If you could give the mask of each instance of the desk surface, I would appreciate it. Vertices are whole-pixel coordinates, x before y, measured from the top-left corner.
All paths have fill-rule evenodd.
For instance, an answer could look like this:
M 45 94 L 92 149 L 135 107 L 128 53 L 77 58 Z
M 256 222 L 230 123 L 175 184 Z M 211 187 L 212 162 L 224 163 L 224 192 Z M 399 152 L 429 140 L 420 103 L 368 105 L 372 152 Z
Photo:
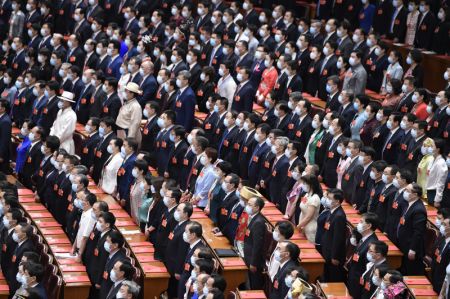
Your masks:
M 236 297 L 240 299 L 265 299 L 267 298 L 263 290 L 247 290 L 246 291 L 236 290 Z
M 320 283 L 319 281 L 318 286 L 320 290 L 325 297 L 326 298 L 331 298 L 338 299 L 336 298 L 345 299 L 350 299 L 352 298 L 349 293 L 347 288 L 344 283 Z

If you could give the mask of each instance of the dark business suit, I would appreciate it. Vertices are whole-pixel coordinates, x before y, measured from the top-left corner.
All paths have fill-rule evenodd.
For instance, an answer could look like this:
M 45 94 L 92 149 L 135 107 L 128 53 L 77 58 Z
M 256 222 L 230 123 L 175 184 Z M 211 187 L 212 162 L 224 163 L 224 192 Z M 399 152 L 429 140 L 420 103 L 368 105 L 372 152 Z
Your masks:
M 254 137 L 256 129 L 255 131 L 249 132 L 248 131 L 240 147 L 239 152 L 238 167 L 239 171 L 238 173 L 241 178 L 247 180 L 248 178 L 248 166 L 253 153 L 253 151 L 257 143 Z
M 408 205 L 408 204 L 404 199 L 403 195 L 404 191 L 397 190 L 394 195 L 394 196 L 390 198 L 390 202 L 388 204 L 388 208 L 387 210 L 385 226 L 383 230 L 391 241 L 395 244 L 398 245 L 397 234 L 397 227 L 401 217 Z
M 178 91 L 177 94 L 173 109 L 176 114 L 176 124 L 184 126 L 187 132 L 191 132 L 190 131 L 193 125 L 194 119 L 194 114 L 196 102 L 196 98 L 193 90 L 189 86 L 182 92 Z
M 340 206 L 333 211 L 333 212 L 329 214 L 324 224 L 324 230 L 321 242 L 322 250 L 322 254 L 325 260 L 324 271 L 324 281 L 329 282 L 339 282 L 344 280 L 343 264 L 345 260 L 346 228 L 346 221 L 347 221 L 345 213 L 341 206 Z M 332 259 L 339 261 L 339 265 L 336 266 L 331 263 Z
M 6 275 L 11 289 L 11 293 L 14 293 L 20 286 L 19 281 L 18 283 L 16 279 L 16 275 L 18 272 L 18 268 L 22 258 L 23 254 L 30 251 L 34 252 L 35 247 L 33 243 L 30 239 L 26 239 L 21 245 L 17 244 L 17 245 L 11 257 L 11 262 L 10 267 L 6 269 Z
M 450 252 L 449 254 L 450 247 L 448 242 L 447 244 L 445 240 L 446 239 L 442 238 L 437 247 L 432 258 L 431 275 L 431 280 L 434 290 L 438 293 L 440 292 L 443 283 L 446 276 L 446 265 L 448 265 L 450 261 Z
M 11 130 L 12 124 L 9 115 L 5 113 L 0 118 L 0 156 L 2 160 L 0 163 L 0 171 L 1 171 L 7 174 L 10 173 L 9 161 L 10 157 L 11 139 Z
M 343 190 L 345 199 L 352 204 L 356 203 L 352 200 L 355 198 L 356 200 L 356 197 L 354 197 L 355 193 L 356 185 L 360 182 L 356 181 L 356 178 L 361 176 L 363 172 L 363 166 L 359 163 L 358 156 L 350 163 L 350 164 L 346 170 L 344 172 L 342 177 L 341 188 Z
M 170 130 L 173 128 L 172 127 L 165 129 L 161 129 L 159 133 L 157 134 L 155 142 L 156 142 L 156 146 L 155 151 L 158 158 L 157 162 L 157 166 L 158 174 L 161 176 L 163 176 L 165 170 L 169 159 L 169 156 L 173 143 L 170 139 Z
M 326 185 L 331 187 L 336 186 L 337 182 L 337 176 L 336 169 L 339 163 L 340 156 L 337 150 L 338 145 L 342 139 L 344 135 L 340 135 L 334 142 L 335 143 L 330 143 L 325 156 L 321 173 L 323 180 Z
M 401 268 L 401 272 L 407 275 L 423 275 L 424 267 L 422 260 L 424 253 L 425 244 L 424 244 L 427 216 L 426 210 L 422 201 L 419 199 L 414 202 L 402 215 L 397 227 L 398 247 L 402 251 L 403 255 Z M 410 250 L 415 251 L 415 259 L 411 261 L 408 258 L 408 253 Z
M 271 174 L 264 180 L 267 190 L 268 188 L 269 200 L 272 202 L 283 210 L 286 205 L 286 195 L 283 191 L 283 188 L 286 183 L 287 179 L 287 175 L 289 167 L 289 160 L 284 154 L 280 157 L 275 159 L 272 166 L 271 170 Z
M 400 141 L 399 151 L 397 153 L 397 160 L 396 158 L 397 163 L 396 164 L 401 168 L 404 166 L 408 158 L 408 146 L 413 139 L 411 135 L 411 131 L 406 132 L 405 130 L 403 137 Z
M 36 173 L 39 168 L 41 161 L 43 157 L 41 150 L 42 141 L 38 141 L 28 149 L 25 158 L 25 163 L 22 169 L 19 174 L 19 178 L 23 185 L 27 188 L 32 189 L 33 185 L 31 180 L 31 176 Z
M 165 261 L 164 262 L 168 272 L 171 276 L 168 283 L 168 292 L 169 298 L 177 297 L 178 285 L 178 281 L 175 277 L 176 274 L 181 275 L 183 271 L 184 267 L 183 263 L 185 259 L 189 249 L 189 244 L 183 240 L 183 233 L 185 232 L 185 228 L 188 223 L 188 220 L 181 223 L 182 224 L 177 223 L 172 231 L 169 233 L 168 238 Z
M 239 202 L 239 198 L 237 196 L 235 191 L 233 191 L 228 194 L 225 195 L 225 196 L 219 204 L 218 206 L 216 218 L 217 220 L 217 226 L 221 231 L 224 227 L 226 223 L 232 212 L 232 209 L 237 202 Z
M 399 129 L 394 132 L 395 133 L 389 132 L 382 151 L 382 159 L 386 161 L 389 164 L 395 164 L 397 159 L 396 153 L 397 154 L 398 153 L 400 148 L 400 144 L 404 134 L 404 132 L 402 129 L 398 128 Z
M 184 294 L 186 290 L 186 284 L 189 278 L 190 278 L 191 272 L 194 268 L 194 265 L 191 264 L 191 258 L 193 255 L 196 249 L 199 249 L 205 247 L 205 246 L 202 241 L 198 241 L 193 247 L 189 247 L 188 251 L 184 260 L 182 273 L 180 275 L 180 279 L 178 283 L 178 299 L 184 299 Z
M 323 100 L 326 100 L 327 98 L 326 86 L 328 78 L 333 75 L 336 75 L 338 72 L 337 65 L 336 67 L 337 57 L 333 55 L 328 58 L 329 59 L 325 58 L 322 60 L 322 64 L 320 68 L 321 71 L 319 75 L 319 80 L 318 97 Z
M 100 294 L 99 298 L 102 299 L 106 299 L 109 292 L 113 286 L 114 284 L 111 279 L 110 277 L 110 273 L 114 266 L 117 261 L 121 261 L 128 260 L 128 258 L 125 253 L 124 249 L 120 249 L 110 258 L 109 256 L 107 259 L 104 270 L 101 277 L 101 283 Z
M 256 272 L 249 271 L 249 280 L 251 289 L 261 289 L 263 286 L 263 276 L 262 272 L 264 265 L 264 257 L 265 255 L 263 251 L 264 242 L 266 231 L 266 226 L 264 217 L 259 213 L 248 219 L 249 220 L 244 239 L 244 261 L 247 267 L 251 266 L 256 267 Z
M 432 11 L 428 11 L 424 16 L 421 12 L 418 18 L 416 30 L 415 39 L 414 43 L 415 47 L 422 49 L 430 49 L 433 40 L 433 36 L 435 29 L 437 21 L 435 16 Z
M 189 146 L 183 139 L 178 145 L 173 144 L 175 145 L 171 148 L 171 150 L 169 154 L 168 164 L 167 164 L 165 172 L 167 172 L 168 173 L 170 178 L 175 180 L 178 184 L 180 181 L 180 175 L 183 164 L 184 156 Z
M 287 294 L 290 289 L 285 283 L 285 279 L 287 275 L 290 275 L 290 271 L 297 266 L 297 264 L 295 260 L 289 259 L 283 266 L 279 268 L 277 273 L 276 274 L 273 279 L 273 287 L 269 295 L 269 298 L 272 299 L 285 298 Z
M 156 240 L 154 244 L 155 248 L 154 257 L 159 260 L 164 261 L 166 257 L 166 252 L 168 240 L 168 237 L 170 233 L 174 228 L 177 224 L 174 218 L 174 213 L 176 209 L 176 206 L 169 211 L 166 207 L 159 224 L 156 235 Z
M 108 95 L 102 103 L 101 118 L 108 116 L 109 116 L 115 120 L 117 117 L 119 113 L 120 109 L 122 105 L 121 101 L 117 93 L 118 92 L 113 92 L 109 97 Z
M 134 163 L 136 160 L 136 155 L 134 152 L 128 157 L 124 158 L 123 162 L 117 173 L 117 189 L 119 198 L 126 201 L 125 209 L 130 215 L 131 211 L 130 200 L 129 201 L 130 193 L 130 189 L 132 184 L 134 180 L 132 173 L 134 167 Z
M 244 111 L 251 112 L 253 107 L 253 102 L 255 95 L 256 91 L 251 82 L 252 81 L 249 81 L 244 84 L 245 85 L 239 84 L 236 90 L 233 98 L 232 109 L 238 112 Z
M 90 84 L 90 82 L 89 81 L 89 85 L 83 86 L 83 88 L 80 93 L 76 106 L 77 121 L 82 124 L 84 125 L 88 122 L 90 115 L 91 99 L 95 91 L 95 87 Z
M 160 128 L 157 123 L 158 118 L 159 117 L 155 116 L 151 119 L 146 121 L 148 122 L 144 125 L 141 135 L 142 135 L 141 149 L 150 153 L 150 164 L 152 167 L 156 167 L 156 162 L 157 158 L 154 149 L 156 137 L 158 134 L 160 130 Z
M 154 76 L 150 74 L 146 77 L 141 79 L 143 80 L 140 83 L 140 87 L 142 91 L 142 95 L 137 98 L 139 103 L 141 104 L 141 107 L 144 107 L 146 102 L 154 98 L 158 89 L 158 85 L 156 80 Z
M 218 147 L 218 154 L 219 158 L 220 158 L 227 161 L 231 163 L 232 159 L 232 157 L 233 151 L 232 153 L 233 146 L 239 130 L 237 126 L 233 126 L 231 129 L 227 128 L 224 133 Z
M 264 142 L 261 144 L 256 144 L 253 153 L 252 153 L 248 167 L 248 174 L 251 188 L 252 187 L 253 187 L 257 184 L 259 184 L 258 178 L 264 162 L 264 158 L 266 155 L 270 150 L 270 146 L 266 145 L 268 144 Z
M 95 132 L 92 136 L 88 136 L 90 137 L 84 139 L 82 145 L 82 152 L 80 156 L 81 160 L 81 164 L 84 165 L 89 168 L 93 165 L 95 157 L 95 152 L 94 154 L 95 149 L 99 142 L 101 138 L 98 132 Z
M 371 242 L 378 240 L 377 236 L 373 233 L 362 242 L 360 241 L 356 247 L 354 252 L 348 265 L 348 277 L 347 284 L 349 291 L 353 298 L 360 298 L 362 291 L 364 286 L 360 284 L 362 274 L 366 271 L 366 265 L 368 261 L 366 256 Z

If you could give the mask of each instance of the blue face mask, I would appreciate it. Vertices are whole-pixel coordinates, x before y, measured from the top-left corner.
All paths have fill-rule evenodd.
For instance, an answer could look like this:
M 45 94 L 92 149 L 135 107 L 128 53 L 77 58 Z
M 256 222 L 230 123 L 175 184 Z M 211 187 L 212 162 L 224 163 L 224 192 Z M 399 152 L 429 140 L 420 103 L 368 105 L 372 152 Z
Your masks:
M 170 141 L 175 142 L 175 136 L 171 134 L 170 135 L 169 137 Z
M 99 130 L 99 134 L 102 138 L 105 134 L 105 129 L 102 127 L 100 127 Z

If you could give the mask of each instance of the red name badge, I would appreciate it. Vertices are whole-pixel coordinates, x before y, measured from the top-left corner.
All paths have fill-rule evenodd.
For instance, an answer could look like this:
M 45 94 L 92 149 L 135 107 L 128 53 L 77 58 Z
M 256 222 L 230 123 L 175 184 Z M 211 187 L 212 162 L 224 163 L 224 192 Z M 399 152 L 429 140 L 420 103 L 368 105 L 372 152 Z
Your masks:
M 348 175 L 347 173 L 344 177 L 344 180 L 349 181 L 350 177 L 349 173 Z
M 190 269 L 190 264 L 189 263 L 185 263 L 184 268 L 185 271 L 189 271 Z
M 296 137 L 300 138 L 302 134 L 302 133 L 299 129 L 296 133 Z
M 238 143 L 235 143 L 233 147 L 234 147 L 235 150 L 239 150 L 240 146 Z
M 143 131 L 144 136 L 145 135 L 148 135 L 148 128 L 145 128 Z
M 230 146 L 229 145 L 229 141 L 228 140 L 224 140 L 223 145 L 226 147 Z
M 83 150 L 83 154 L 88 154 L 89 150 L 87 147 L 84 147 Z
M 234 211 L 231 215 L 231 219 L 236 220 L 237 220 L 237 215 Z
M 396 201 L 394 201 L 392 205 L 393 210 L 394 209 L 397 209 L 398 207 L 398 202 Z
M 174 236 L 173 232 L 171 232 L 168 237 L 169 240 L 172 240 Z
M 197 96 L 198 96 L 202 97 L 203 95 L 203 91 L 202 90 L 198 90 L 197 92 Z
M 272 173 L 272 176 L 275 177 L 277 173 L 275 169 Z
M 266 168 L 270 168 L 270 163 L 267 161 L 265 161 L 264 166 Z
M 323 143 L 319 140 L 316 145 L 318 149 L 319 148 L 320 148 L 322 144 Z
M 391 149 L 392 145 L 391 143 L 388 143 L 386 147 L 386 149 Z
M 352 259 L 353 261 L 358 262 L 359 260 L 359 255 L 356 253 L 354 253 Z
M 188 159 L 183 159 L 183 165 L 188 166 L 189 162 Z
M 176 107 L 179 108 L 183 107 L 182 106 L 182 102 L 181 101 L 177 101 L 176 103 Z
M 330 151 L 329 153 L 328 151 L 328 158 L 332 159 L 333 157 L 334 159 L 334 152 Z
M 238 95 L 236 96 L 235 97 L 235 101 L 238 102 L 240 101 L 240 96 Z
M 63 189 L 59 189 L 58 191 L 58 195 L 61 196 L 63 196 L 64 192 Z
M 108 273 L 109 272 L 105 271 L 103 273 L 103 279 L 106 280 L 108 279 Z
M 168 220 L 164 219 L 161 224 L 163 227 L 166 227 L 167 223 L 167 221 Z
M 275 280 L 273 284 L 273 287 L 276 289 L 278 289 L 279 285 L 278 280 Z
M 81 104 L 86 104 L 87 102 L 86 98 L 82 98 L 81 100 Z
M 216 134 L 219 135 L 221 131 L 220 132 L 220 128 L 217 128 L 216 130 Z
M 11 259 L 12 262 L 15 263 L 17 258 L 16 255 L 13 255 Z
M 227 209 L 223 208 L 221 210 L 221 215 L 222 215 L 226 216 L 228 213 Z
M 96 247 L 94 251 L 94 256 L 98 256 L 99 252 L 99 251 Z
M 176 157 L 174 157 L 171 159 L 172 163 L 173 164 L 177 164 L 177 160 Z
M 108 107 L 104 106 L 106 107 L 103 107 L 103 111 L 104 113 L 108 113 L 109 111 Z
M 246 229 L 245 237 L 246 235 L 248 237 L 250 234 L 250 230 L 248 229 Z
M 364 278 L 362 277 L 360 277 L 359 282 L 360 285 L 364 285 Z
M 101 159 L 102 153 L 99 149 L 96 153 L 96 155 L 99 159 L 100 157 Z
M 370 193 L 370 197 L 373 197 L 375 194 L 375 189 L 372 189 Z
M 27 163 L 31 163 L 32 162 L 32 158 L 30 157 L 28 157 L 27 162 Z
M 385 200 L 385 196 L 384 195 L 380 195 L 379 198 L 379 202 L 383 203 Z
M 8 245 L 4 244 L 2 246 L 2 251 L 5 252 L 7 251 L 7 246 Z
M 212 124 L 208 123 L 205 125 L 205 129 L 208 130 L 210 130 L 212 126 L 210 125 Z
M 361 187 L 359 188 L 363 188 L 365 184 L 364 181 L 361 181 L 359 186 Z
M 95 236 L 94 232 L 91 232 L 90 237 L 89 235 L 90 240 L 93 240 Z
M 243 153 L 247 153 L 248 149 L 246 146 L 244 146 L 243 151 Z
M 400 219 L 400 224 L 403 225 L 404 225 L 405 221 L 404 217 L 402 216 Z
M 253 157 L 252 161 L 256 163 L 258 162 L 259 158 L 258 156 L 253 156 Z
M 324 229 L 327 230 L 329 230 L 330 226 L 330 222 L 326 222 L 324 225 Z

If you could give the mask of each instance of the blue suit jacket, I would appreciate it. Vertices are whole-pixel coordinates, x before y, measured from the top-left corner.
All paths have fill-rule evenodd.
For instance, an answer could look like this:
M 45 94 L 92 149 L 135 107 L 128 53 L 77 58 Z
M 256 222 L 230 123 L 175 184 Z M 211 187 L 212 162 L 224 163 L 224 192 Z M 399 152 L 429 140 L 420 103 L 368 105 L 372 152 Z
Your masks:
M 173 109 L 176 113 L 176 125 L 183 125 L 187 132 L 189 132 L 193 126 L 195 106 L 196 102 L 196 98 L 193 90 L 188 86 L 181 94 L 179 94 L 174 103 L 174 107 Z
M 248 168 L 248 174 L 250 182 L 250 186 L 253 187 L 258 183 L 257 179 L 259 176 L 260 170 L 262 166 L 263 160 L 264 155 L 270 150 L 270 147 L 264 142 L 261 146 L 257 145 L 256 145 L 253 153 L 250 159 L 249 165 Z
M 163 176 L 166 166 L 168 162 L 172 147 L 173 147 L 173 143 L 170 139 L 170 132 L 171 128 L 167 130 L 165 131 L 167 132 L 162 133 L 162 129 L 158 134 L 155 141 L 157 157 L 158 157 L 157 161 L 157 165 L 158 175 Z
M 211 65 L 217 72 L 223 59 L 225 55 L 224 55 L 222 50 L 224 46 L 220 46 L 214 54 L 214 56 L 210 57 L 210 60 L 208 61 L 208 65 L 211 61 Z
M 137 98 L 138 102 L 140 103 L 142 107 L 144 107 L 146 102 L 154 99 L 158 88 L 157 82 L 154 76 L 153 75 L 149 75 L 140 85 L 142 91 L 143 91 L 142 95 Z
M 289 167 L 289 160 L 284 154 L 276 163 L 272 168 L 270 176 L 267 178 L 265 178 L 265 186 L 269 189 L 270 199 L 272 202 L 277 204 L 281 206 L 283 202 L 286 198 L 280 190 L 283 190 L 283 187 L 286 183 L 287 179 L 287 175 Z
M 39 102 L 40 103 L 35 103 L 37 102 L 37 98 L 33 104 L 33 107 L 30 118 L 35 123 L 37 123 L 39 120 L 43 110 L 46 105 L 48 101 L 48 98 L 44 96 Z
M 129 193 L 131 184 L 133 180 L 132 171 L 136 159 L 136 155 L 134 152 L 128 159 L 123 162 L 121 167 L 118 172 L 117 179 L 119 198 L 122 199 L 128 200 L 129 198 Z
M 125 22 L 123 27 L 125 31 L 130 31 L 136 35 L 138 35 L 140 29 L 138 21 L 135 17 L 131 22 L 127 21 Z
M 120 66 L 121 66 L 123 61 L 122 56 L 121 58 L 119 54 L 113 61 L 112 60 L 108 66 L 107 65 L 106 72 L 107 76 L 111 76 L 116 78 L 119 80 L 121 76 L 120 71 Z
M 252 110 L 254 96 L 255 98 L 256 91 L 251 82 L 251 81 L 246 82 L 235 95 L 233 101 L 232 106 L 232 110 L 234 110 L 238 112 L 245 111 L 251 112 Z

